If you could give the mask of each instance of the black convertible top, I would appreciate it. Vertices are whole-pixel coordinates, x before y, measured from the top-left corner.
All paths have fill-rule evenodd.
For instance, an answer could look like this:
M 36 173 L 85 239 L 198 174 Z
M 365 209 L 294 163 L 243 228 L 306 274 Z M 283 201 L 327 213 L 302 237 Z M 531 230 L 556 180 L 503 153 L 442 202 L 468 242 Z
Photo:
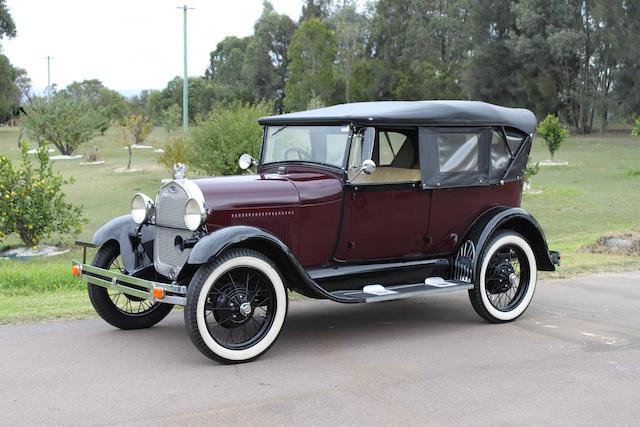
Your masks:
M 365 125 L 447 125 L 464 126 L 487 125 L 513 127 L 531 135 L 535 131 L 537 123 L 534 113 L 526 109 L 503 107 L 479 101 L 456 101 L 434 100 L 432 101 L 389 101 L 363 102 L 343 104 L 312 110 L 259 118 L 258 122 L 262 125 L 333 124 L 351 123 Z

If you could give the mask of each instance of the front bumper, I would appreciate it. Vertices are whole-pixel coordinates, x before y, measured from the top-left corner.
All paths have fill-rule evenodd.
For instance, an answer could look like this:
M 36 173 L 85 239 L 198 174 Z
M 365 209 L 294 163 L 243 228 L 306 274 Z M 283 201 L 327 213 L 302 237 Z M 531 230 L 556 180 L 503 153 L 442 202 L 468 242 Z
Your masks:
M 172 284 L 160 283 L 130 276 L 117 272 L 100 268 L 73 260 L 72 263 L 72 270 L 76 277 L 82 277 L 89 283 L 139 298 L 155 302 L 165 303 L 177 305 L 186 305 L 186 294 L 187 290 L 186 286 L 181 286 Z

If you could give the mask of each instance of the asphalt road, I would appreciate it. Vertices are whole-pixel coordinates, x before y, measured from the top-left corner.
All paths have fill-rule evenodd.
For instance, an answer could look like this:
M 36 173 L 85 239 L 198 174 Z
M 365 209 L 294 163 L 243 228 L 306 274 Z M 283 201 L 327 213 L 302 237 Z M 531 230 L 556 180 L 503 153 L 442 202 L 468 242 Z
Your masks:
M 283 334 L 269 353 L 250 364 L 225 366 L 209 361 L 193 347 L 183 328 L 182 313 L 174 313 L 153 329 L 120 332 L 98 319 L 0 327 L 0 425 L 64 424 L 75 425 L 151 424 L 259 425 L 463 425 L 553 424 L 558 425 L 638 425 L 640 421 L 640 272 L 602 275 L 572 280 L 540 283 L 531 307 L 517 322 L 501 325 L 487 325 L 473 312 L 465 292 L 395 302 L 350 306 L 327 302 L 298 301 L 291 303 Z

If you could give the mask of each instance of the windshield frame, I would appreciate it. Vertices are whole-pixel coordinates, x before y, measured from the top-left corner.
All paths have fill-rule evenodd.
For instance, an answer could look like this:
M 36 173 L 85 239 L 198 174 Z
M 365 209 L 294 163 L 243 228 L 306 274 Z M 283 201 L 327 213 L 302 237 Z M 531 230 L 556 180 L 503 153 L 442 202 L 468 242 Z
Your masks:
M 290 124 L 268 125 L 263 125 L 263 130 L 262 143 L 260 151 L 259 162 L 260 167 L 270 167 L 281 164 L 287 165 L 292 164 L 299 164 L 330 168 L 339 170 L 345 173 L 348 162 L 348 159 L 351 147 L 354 128 L 351 123 L 340 123 L 332 124 L 323 123 L 319 124 Z M 270 127 L 279 128 L 276 133 L 285 128 L 302 127 L 350 127 L 346 137 L 345 150 L 343 154 L 341 166 L 335 164 L 306 160 L 295 159 L 291 160 L 282 160 L 269 162 L 265 162 L 264 159 L 266 154 L 265 151 L 269 129 Z

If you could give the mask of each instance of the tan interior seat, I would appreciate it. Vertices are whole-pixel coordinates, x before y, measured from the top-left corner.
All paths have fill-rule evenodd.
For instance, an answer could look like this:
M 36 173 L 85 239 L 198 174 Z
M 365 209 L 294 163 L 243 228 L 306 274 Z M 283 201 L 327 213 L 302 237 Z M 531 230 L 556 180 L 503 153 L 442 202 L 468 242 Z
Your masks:
M 378 166 L 373 174 L 368 175 L 364 173 L 360 173 L 355 180 L 352 180 L 358 171 L 357 169 L 350 170 L 348 174 L 350 182 L 354 184 L 377 184 L 392 183 L 413 182 L 417 182 L 421 180 L 420 169 L 414 169 L 398 168 L 386 166 Z

